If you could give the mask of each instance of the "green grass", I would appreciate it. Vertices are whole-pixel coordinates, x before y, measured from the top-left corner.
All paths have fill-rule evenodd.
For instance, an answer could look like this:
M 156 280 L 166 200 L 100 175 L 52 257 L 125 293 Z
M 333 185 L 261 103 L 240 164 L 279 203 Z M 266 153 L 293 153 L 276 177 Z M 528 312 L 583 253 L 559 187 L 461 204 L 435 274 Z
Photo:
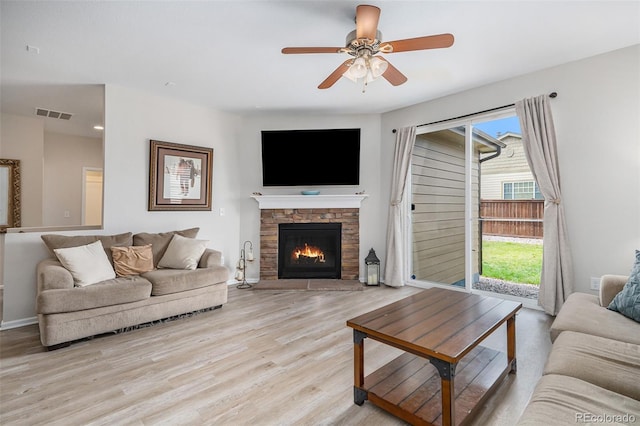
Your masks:
M 486 277 L 501 279 L 506 281 L 525 284 L 540 285 L 540 276 L 542 265 L 542 245 L 492 241 L 483 241 L 482 256 L 483 266 L 482 271 L 482 275 Z

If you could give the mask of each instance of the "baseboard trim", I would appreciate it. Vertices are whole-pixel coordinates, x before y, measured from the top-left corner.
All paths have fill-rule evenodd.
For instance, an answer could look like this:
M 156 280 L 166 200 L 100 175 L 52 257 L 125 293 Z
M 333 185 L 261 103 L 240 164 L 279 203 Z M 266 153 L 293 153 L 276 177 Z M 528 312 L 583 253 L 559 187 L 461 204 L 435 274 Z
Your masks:
M 38 323 L 37 317 L 31 317 L 27 318 L 9 321 L 2 321 L 0 324 L 0 331 L 26 326 Z

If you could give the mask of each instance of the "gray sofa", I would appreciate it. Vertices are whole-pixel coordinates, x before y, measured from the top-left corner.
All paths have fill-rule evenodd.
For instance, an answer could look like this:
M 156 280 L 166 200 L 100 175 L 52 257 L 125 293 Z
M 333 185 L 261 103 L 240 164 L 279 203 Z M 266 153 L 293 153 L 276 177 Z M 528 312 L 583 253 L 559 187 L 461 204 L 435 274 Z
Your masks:
M 601 424 L 640 424 L 640 323 L 607 308 L 612 299 L 623 289 L 628 277 L 617 275 L 606 275 L 601 278 L 600 295 L 596 296 L 582 293 L 574 293 L 569 296 L 553 323 L 549 332 L 553 345 L 542 375 L 523 414 L 518 422 L 519 426 L 538 425 Z
M 37 288 L 36 307 L 42 344 L 50 349 L 66 346 L 75 340 L 204 309 L 219 307 L 227 302 L 227 282 L 230 272 L 222 264 L 222 253 L 212 249 L 206 249 L 200 259 L 196 269 L 157 269 L 158 262 L 166 250 L 174 234 L 189 238 L 195 238 L 199 228 L 152 234 L 152 233 L 81 236 L 43 235 L 43 240 L 53 256 L 40 262 L 37 266 Z M 82 287 L 77 286 L 71 273 L 56 258 L 53 250 L 80 246 L 100 241 L 109 260 L 112 264 L 111 247 L 141 246 L 150 244 L 153 255 L 153 270 L 136 275 L 118 277 Z

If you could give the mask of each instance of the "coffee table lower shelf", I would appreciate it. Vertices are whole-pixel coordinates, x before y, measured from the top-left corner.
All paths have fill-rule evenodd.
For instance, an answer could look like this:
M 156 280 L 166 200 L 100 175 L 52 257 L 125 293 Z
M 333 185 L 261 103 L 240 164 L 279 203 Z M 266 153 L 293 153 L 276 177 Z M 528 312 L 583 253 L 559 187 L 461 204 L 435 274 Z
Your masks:
M 442 408 L 441 379 L 437 369 L 426 359 L 409 353 L 405 353 L 366 377 L 363 388 L 354 390 L 375 405 L 414 425 L 442 425 Z M 464 425 L 472 418 L 478 408 L 482 408 L 482 403 L 500 383 L 511 369 L 507 362 L 507 354 L 478 345 L 457 364 L 454 385 L 455 400 L 454 404 L 456 425 Z

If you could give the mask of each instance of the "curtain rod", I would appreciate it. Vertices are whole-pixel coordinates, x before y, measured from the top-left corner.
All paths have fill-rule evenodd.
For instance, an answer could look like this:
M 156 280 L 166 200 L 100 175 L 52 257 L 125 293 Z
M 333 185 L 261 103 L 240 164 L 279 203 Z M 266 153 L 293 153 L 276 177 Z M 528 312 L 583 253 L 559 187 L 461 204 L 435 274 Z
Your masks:
M 515 106 L 515 103 L 510 104 L 484 110 L 455 117 L 436 121 L 428 123 L 424 123 L 416 126 L 416 127 L 420 127 L 429 125 L 442 123 L 456 120 L 473 116 L 480 114 L 496 111 L 507 108 Z M 549 98 L 555 98 L 559 95 L 554 91 L 549 94 Z M 398 129 L 393 129 L 391 133 L 396 133 Z

